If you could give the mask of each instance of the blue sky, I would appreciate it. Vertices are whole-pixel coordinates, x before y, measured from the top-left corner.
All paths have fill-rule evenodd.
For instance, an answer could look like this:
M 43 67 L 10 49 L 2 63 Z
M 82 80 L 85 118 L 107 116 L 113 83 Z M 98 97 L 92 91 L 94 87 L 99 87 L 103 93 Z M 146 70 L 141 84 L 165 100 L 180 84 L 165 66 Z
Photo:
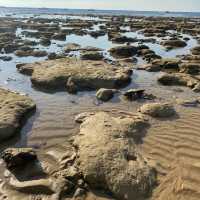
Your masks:
M 137 10 L 146 10 L 177 11 L 199 11 L 200 13 L 200 0 L 0 0 L 0 6 L 15 6 L 36 7 L 43 7 L 70 8 L 101 9 L 116 9 Z

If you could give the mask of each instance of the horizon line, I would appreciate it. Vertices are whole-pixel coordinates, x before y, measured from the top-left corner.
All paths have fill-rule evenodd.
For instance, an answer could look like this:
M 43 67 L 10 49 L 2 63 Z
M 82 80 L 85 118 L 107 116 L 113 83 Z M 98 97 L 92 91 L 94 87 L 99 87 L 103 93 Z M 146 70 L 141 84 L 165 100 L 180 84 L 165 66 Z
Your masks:
M 178 11 L 162 10 L 136 10 L 120 9 L 105 9 L 89 8 L 72 8 L 50 7 L 35 7 L 19 6 L 6 6 L 0 5 L 0 8 L 19 8 L 36 9 L 59 9 L 66 10 L 64 9 L 73 10 L 94 10 L 99 11 L 97 10 L 102 11 L 121 11 L 138 12 L 163 12 L 180 13 L 200 13 L 200 11 Z

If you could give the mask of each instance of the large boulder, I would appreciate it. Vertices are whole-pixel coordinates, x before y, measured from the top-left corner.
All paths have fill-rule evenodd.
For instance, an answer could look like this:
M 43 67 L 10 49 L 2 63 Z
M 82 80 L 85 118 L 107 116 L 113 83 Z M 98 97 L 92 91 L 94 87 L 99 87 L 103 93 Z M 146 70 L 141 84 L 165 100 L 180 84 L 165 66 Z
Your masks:
M 14 135 L 21 126 L 22 122 L 22 120 L 30 111 L 35 110 L 36 105 L 35 104 L 29 97 L 12 92 L 4 89 L 0 88 L 0 108 L 1 106 L 0 113 L 0 140 L 4 140 L 9 138 Z
M 147 163 L 137 148 L 136 142 L 136 138 L 141 138 L 147 124 L 147 122 L 142 118 L 121 118 L 113 117 L 103 112 L 101 112 L 87 118 L 81 125 L 80 130 L 80 134 L 75 137 L 74 145 L 77 147 L 78 152 L 77 163 L 78 167 L 84 178 L 92 188 L 102 188 L 105 190 L 109 191 L 118 199 L 125 199 L 129 200 L 138 199 L 142 199 L 148 196 L 152 189 L 155 183 L 155 172 Z
M 123 67 L 117 66 L 113 67 L 113 65 L 108 64 L 102 61 L 80 61 L 75 59 L 67 58 L 53 60 L 49 61 L 39 62 L 32 64 L 27 64 L 21 67 L 20 67 L 19 71 L 26 71 L 25 69 L 29 69 L 28 72 L 33 71 L 32 75 L 31 80 L 34 86 L 43 89 L 66 89 L 73 92 L 84 90 L 95 90 L 101 88 L 106 88 L 110 89 L 123 86 L 129 83 L 131 74 L 130 69 Z
M 151 116 L 154 117 L 170 117 L 175 115 L 176 113 L 176 112 L 173 106 L 169 104 L 165 103 L 148 103 L 150 104 L 146 104 L 142 106 L 139 110 L 142 114 L 146 114 Z
M 134 46 L 128 45 L 124 45 L 126 46 L 119 46 L 111 48 L 109 51 L 112 56 L 118 58 L 126 58 L 136 55 L 137 53 L 138 48 Z

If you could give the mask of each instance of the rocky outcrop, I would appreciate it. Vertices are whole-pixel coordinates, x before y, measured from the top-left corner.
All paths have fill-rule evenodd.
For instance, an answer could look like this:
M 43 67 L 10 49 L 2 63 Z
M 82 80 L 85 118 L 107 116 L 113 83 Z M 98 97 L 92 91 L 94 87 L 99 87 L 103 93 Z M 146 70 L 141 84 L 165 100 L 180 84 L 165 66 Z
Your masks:
M 133 198 L 138 199 L 143 199 L 149 195 L 155 183 L 155 171 L 147 164 L 137 148 L 136 142 L 136 138 L 142 138 L 142 133 L 145 129 L 147 123 L 144 119 L 139 117 L 133 118 L 116 118 L 102 112 L 101 112 L 89 117 L 87 117 L 80 127 L 80 134 L 76 136 L 74 144 L 77 148 L 78 152 L 77 164 L 80 171 L 83 174 L 84 178 L 92 188 L 103 188 L 104 190 L 108 190 L 118 199 L 123 199 L 132 200 Z
M 3 140 L 7 139 L 14 135 L 21 126 L 22 122 L 22 120 L 26 115 L 26 114 L 35 109 L 36 105 L 35 104 L 29 97 L 12 92 L 4 89 L 0 88 L 0 108 L 1 106 L 0 113 L 0 139 Z
M 27 64 L 19 67 L 19 71 L 26 72 L 24 71 L 33 72 L 31 78 L 32 84 L 36 87 L 43 89 L 60 89 L 67 90 L 74 93 L 81 90 L 95 90 L 101 88 L 106 88 L 110 89 L 124 86 L 130 81 L 131 71 L 130 69 L 118 66 L 113 67 L 113 65 L 108 64 L 102 61 L 80 61 L 75 59 L 67 58 L 60 59 L 49 61 L 39 62 L 32 64 Z

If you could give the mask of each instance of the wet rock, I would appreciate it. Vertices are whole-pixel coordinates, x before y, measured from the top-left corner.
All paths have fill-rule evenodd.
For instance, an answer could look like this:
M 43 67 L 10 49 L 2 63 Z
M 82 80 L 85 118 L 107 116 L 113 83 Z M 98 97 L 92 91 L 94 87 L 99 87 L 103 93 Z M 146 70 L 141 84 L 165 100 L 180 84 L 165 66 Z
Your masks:
M 12 53 L 17 50 L 19 46 L 16 44 L 6 44 L 5 46 L 4 44 L 4 49 L 5 53 Z
M 73 43 L 69 43 L 65 45 L 64 50 L 66 52 L 76 51 L 81 50 L 81 46 L 79 44 Z
M 93 31 L 89 32 L 89 36 L 90 35 L 95 38 L 97 38 L 101 36 L 103 36 L 107 33 L 106 32 L 102 30 L 97 30 L 99 31 Z
M 175 115 L 176 113 L 176 112 L 173 106 L 169 104 L 165 103 L 148 103 L 150 104 L 146 104 L 142 106 L 139 110 L 142 114 L 146 114 L 151 116 L 153 117 L 160 118 L 171 117 Z
M 47 56 L 47 52 L 46 51 L 42 51 L 38 50 L 39 51 L 33 51 L 31 55 L 31 56 L 36 57 L 43 57 Z
M 88 51 L 84 52 L 86 51 L 82 52 L 80 58 L 83 60 L 102 60 L 103 58 L 103 54 L 99 52 L 95 51 L 94 52 L 92 51 L 86 52 Z
M 86 191 L 86 190 L 81 188 L 77 188 L 73 196 L 74 200 L 81 197 L 85 196 L 87 192 Z
M 53 35 L 52 38 L 52 39 L 56 40 L 65 41 L 66 39 L 66 34 L 64 33 L 57 33 Z
M 0 88 L 0 108 L 1 106 L 0 113 L 0 139 L 3 140 L 7 139 L 14 135 L 21 126 L 22 124 L 22 119 L 31 111 L 35 110 L 36 105 L 35 104 L 29 97 L 25 96 L 3 89 Z
M 151 72 L 158 72 L 162 70 L 160 69 L 162 69 L 160 65 L 156 64 L 147 64 L 143 65 L 136 68 L 140 70 L 145 70 Z
M 147 48 L 143 48 L 139 50 L 138 53 L 139 56 L 144 56 L 148 54 L 152 54 L 156 53 L 152 50 L 148 48 L 146 49 Z
M 28 163 L 32 161 L 35 161 L 37 158 L 36 152 L 31 148 L 10 148 L 3 151 L 3 153 L 1 155 L 2 158 L 6 164 L 7 168 L 11 169 L 15 168 L 22 167 Z
M 98 90 L 96 94 L 97 99 L 104 101 L 108 101 L 113 98 L 114 94 L 116 91 L 112 89 L 108 89 L 102 88 Z
M 23 50 L 17 50 L 16 52 L 15 50 L 15 55 L 19 57 L 26 57 L 30 56 L 37 57 L 43 57 L 47 56 L 47 52 L 46 51 L 34 50 L 36 51 L 30 50 L 27 51 Z
M 75 59 L 69 58 L 60 59 L 49 61 L 39 62 L 32 64 L 27 64 L 22 67 L 24 72 L 26 68 L 34 70 L 31 79 L 33 85 L 39 88 L 48 89 L 66 89 L 70 91 L 75 89 L 76 91 L 87 90 L 95 90 L 101 88 L 106 88 L 111 89 L 121 87 L 129 83 L 131 74 L 130 73 L 130 69 L 125 67 L 118 66 L 114 66 L 106 63 L 102 61 L 80 61 Z
M 128 36 L 124 36 L 118 35 L 120 36 L 117 36 L 111 39 L 111 41 L 112 41 L 116 43 L 121 43 L 121 44 L 129 42 L 132 43 L 133 42 L 135 42 L 139 41 L 135 38 L 127 37 Z
M 24 51 L 33 51 L 33 48 L 29 46 L 22 46 L 17 50 Z
M 30 64 L 28 68 L 25 63 L 20 63 L 16 65 L 17 70 L 21 73 L 23 74 L 30 75 L 28 76 L 32 75 L 33 71 L 33 66 L 31 65 Z
M 72 166 L 70 166 L 68 167 L 62 171 L 63 177 L 68 180 L 74 183 L 78 183 L 77 182 L 81 177 L 81 175 L 76 167 Z
M 43 38 L 40 40 L 40 44 L 44 46 L 50 46 L 51 44 L 51 40 L 47 38 Z
M 84 47 L 80 50 L 85 51 L 89 52 L 87 51 L 94 51 L 92 52 L 97 51 L 103 51 L 103 49 L 96 47 L 91 46 L 88 46 Z
M 181 58 L 183 58 L 183 60 L 185 60 L 189 62 L 200 62 L 200 55 L 192 55 L 188 54 L 190 55 L 185 55 Z
M 28 40 L 24 40 L 23 43 L 25 46 L 36 46 L 38 43 L 35 41 Z
M 171 86 L 175 85 L 184 86 L 193 87 L 191 88 L 195 87 L 195 85 L 199 83 L 199 80 L 194 77 L 193 77 L 188 74 L 179 73 L 169 74 L 168 75 L 167 73 L 162 75 L 158 78 L 158 82 L 159 82 L 164 85 L 168 85 Z
M 153 94 L 147 94 L 144 89 L 129 89 L 128 91 L 124 92 L 123 96 L 128 100 L 131 101 L 142 100 L 140 99 L 147 100 L 152 100 L 156 98 Z
M 145 90 L 143 89 L 131 89 L 127 91 L 123 94 L 128 100 L 134 101 L 133 100 L 141 99 L 144 95 Z
M 200 55 L 200 46 L 197 46 L 193 48 L 192 47 L 191 51 L 193 55 Z
M 12 59 L 12 57 L 10 56 L 0 56 L 0 60 L 5 61 L 11 61 Z
M 116 61 L 123 64 L 123 63 L 132 64 L 137 63 L 137 61 L 138 61 L 136 57 L 131 57 L 127 58 L 117 59 Z
M 117 199 L 123 199 L 132 200 L 133 198 L 138 199 L 142 199 L 148 196 L 151 191 L 153 186 L 155 183 L 155 171 L 150 167 L 148 165 L 140 153 L 137 149 L 134 137 L 142 137 L 141 132 L 145 130 L 147 123 L 143 118 L 115 118 L 105 113 L 101 112 L 86 119 L 81 125 L 80 130 L 80 134 L 75 137 L 74 145 L 77 146 L 78 152 L 78 158 L 77 162 L 80 172 L 82 172 L 84 178 L 92 188 L 102 188 L 111 192 Z
M 127 58 L 133 56 L 137 54 L 137 49 L 138 51 L 137 47 L 128 45 L 124 46 L 119 46 L 111 48 L 109 51 L 112 56 L 118 58 Z
M 184 47 L 188 45 L 187 44 L 185 41 L 181 40 L 167 40 L 162 42 L 161 41 L 161 45 L 166 46 L 164 47 L 178 48 Z
M 72 77 L 69 77 L 67 80 L 66 87 L 66 91 L 67 89 L 68 93 L 72 94 L 76 94 L 79 90 L 78 87 L 74 81 Z
M 149 53 L 151 54 L 145 54 L 143 57 L 143 59 L 147 61 L 148 63 L 151 62 L 152 62 L 157 59 L 161 59 L 161 56 L 158 55 L 154 53 Z
M 15 50 L 15 55 L 19 57 L 27 57 L 32 55 L 32 50 L 27 51 L 21 50 L 17 50 L 16 52 Z
M 180 66 L 180 72 L 185 73 L 196 75 L 199 74 L 200 70 L 200 64 L 198 63 L 182 63 Z
M 197 99 L 176 99 L 176 103 L 183 106 L 188 107 L 196 107 L 199 103 Z
M 75 118 L 75 122 L 78 123 L 83 123 L 83 121 L 87 120 L 85 119 L 92 116 L 96 114 L 93 112 L 85 112 L 83 113 L 82 113 L 76 116 Z
M 200 92 L 200 83 L 197 83 L 192 90 L 195 92 Z
M 61 54 L 51 53 L 48 54 L 48 59 L 51 60 L 60 59 L 61 58 L 65 58 L 66 56 Z
M 156 59 L 152 61 L 152 64 L 155 65 L 159 65 L 162 69 L 166 69 L 179 70 L 179 66 L 181 62 L 180 59 L 172 58 L 173 59 L 167 58 L 163 58 L 161 59 Z

